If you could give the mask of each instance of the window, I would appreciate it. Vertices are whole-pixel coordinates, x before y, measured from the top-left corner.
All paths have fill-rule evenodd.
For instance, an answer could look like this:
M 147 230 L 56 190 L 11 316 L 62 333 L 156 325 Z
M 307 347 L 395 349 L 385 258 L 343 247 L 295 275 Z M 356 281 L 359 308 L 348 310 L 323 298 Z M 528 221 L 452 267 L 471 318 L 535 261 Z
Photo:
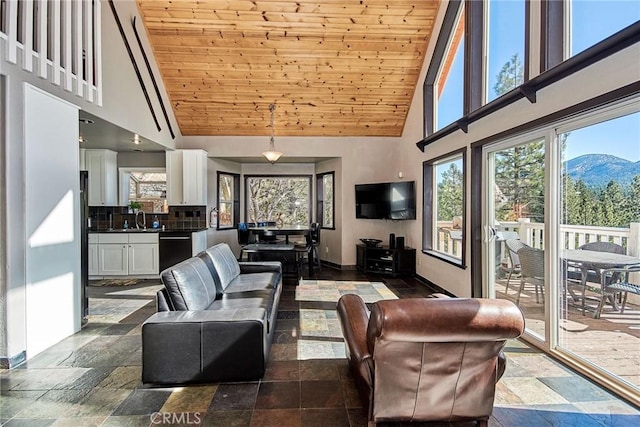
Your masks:
M 167 183 L 166 180 L 166 173 L 164 169 L 142 168 L 134 169 L 120 168 L 120 178 L 124 184 L 128 178 L 128 198 L 129 202 L 136 202 L 140 204 L 143 211 L 149 213 L 168 213 L 168 204 L 166 198 Z
M 334 186 L 335 172 L 330 172 L 324 173 L 316 175 L 316 196 L 317 200 L 316 211 L 317 221 L 321 226 L 323 228 L 335 229 L 334 217 L 335 215 L 335 204 Z
M 487 57 L 486 83 L 486 103 L 517 87 L 524 82 L 525 44 L 525 1 L 489 0 L 488 5 L 488 20 L 486 53 Z
M 460 118 L 464 115 L 463 107 L 464 85 L 464 41 L 465 31 L 464 6 L 462 6 L 450 39 L 446 55 L 443 59 L 434 87 L 435 92 L 434 97 L 435 103 L 435 130 L 441 129 Z
M 245 176 L 245 189 L 246 193 L 245 204 L 246 214 L 244 219 L 248 222 L 274 222 L 280 219 L 286 224 L 309 224 L 311 219 L 311 176 L 297 176 L 280 175 L 276 176 Z
M 239 199 L 240 175 L 236 174 L 221 172 L 217 172 L 218 187 L 218 199 L 217 203 L 218 217 L 218 222 L 216 225 L 218 229 L 231 228 L 235 228 L 239 220 L 239 209 L 240 203 Z
M 626 27 L 631 25 L 640 20 L 640 4 L 635 0 L 614 0 L 604 1 L 582 0 L 573 0 L 566 3 L 570 9 L 569 15 L 567 48 L 569 56 L 574 56 Z
M 465 228 L 464 224 L 465 176 L 465 166 L 466 148 L 439 158 L 424 162 L 423 167 L 424 194 L 423 237 L 423 252 L 441 258 L 446 261 L 459 266 L 465 267 L 464 256 Z

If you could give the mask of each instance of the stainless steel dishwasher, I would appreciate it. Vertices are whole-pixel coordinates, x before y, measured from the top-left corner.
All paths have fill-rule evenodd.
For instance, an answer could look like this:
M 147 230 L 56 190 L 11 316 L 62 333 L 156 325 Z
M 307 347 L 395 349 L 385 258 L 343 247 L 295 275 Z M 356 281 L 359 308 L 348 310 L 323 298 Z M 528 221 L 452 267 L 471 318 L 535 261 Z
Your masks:
M 168 232 L 160 232 L 159 237 L 159 262 L 160 272 L 178 263 L 191 257 L 192 255 L 192 232 L 187 232 L 170 231 Z

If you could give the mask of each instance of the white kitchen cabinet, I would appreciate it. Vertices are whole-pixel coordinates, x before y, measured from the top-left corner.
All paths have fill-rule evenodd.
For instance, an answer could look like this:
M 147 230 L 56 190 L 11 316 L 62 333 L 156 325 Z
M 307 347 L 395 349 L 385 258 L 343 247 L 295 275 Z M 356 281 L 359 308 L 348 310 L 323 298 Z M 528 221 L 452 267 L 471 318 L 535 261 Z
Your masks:
M 88 246 L 88 276 L 95 276 L 99 275 L 99 259 L 98 244 L 91 244 L 91 242 Z
M 129 244 L 128 253 L 128 275 L 150 275 L 159 273 L 159 267 L 158 244 Z
M 177 150 L 166 153 L 167 193 L 167 198 L 169 206 L 186 205 L 191 205 L 202 206 L 207 204 L 207 152 L 202 150 L 195 149 L 191 150 Z
M 157 233 L 147 233 L 143 234 L 129 234 L 128 259 L 129 275 L 155 275 L 159 274 L 159 242 Z
M 89 206 L 118 206 L 117 167 L 117 153 L 110 150 L 86 149 L 84 154 L 85 158 L 85 165 L 88 172 L 88 202 Z
M 125 276 L 129 274 L 128 261 L 128 244 L 98 244 L 99 258 L 99 275 L 106 276 Z
M 123 233 L 96 233 L 97 243 L 89 243 L 89 276 L 146 276 L 159 274 L 159 248 L 158 233 L 147 232 L 149 233 L 121 232 Z M 96 259 L 97 269 L 92 270 L 91 252 L 93 245 L 97 254 Z

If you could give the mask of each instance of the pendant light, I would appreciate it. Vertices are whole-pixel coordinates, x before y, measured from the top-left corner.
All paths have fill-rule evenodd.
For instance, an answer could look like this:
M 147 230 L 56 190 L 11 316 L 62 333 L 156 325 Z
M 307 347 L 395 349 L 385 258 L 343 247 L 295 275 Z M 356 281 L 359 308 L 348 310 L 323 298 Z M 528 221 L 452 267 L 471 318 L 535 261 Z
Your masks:
M 270 114 L 270 125 L 271 131 L 269 143 L 269 150 L 262 153 L 263 156 L 273 165 L 283 154 L 283 153 L 275 150 L 274 127 L 274 113 L 276 108 L 275 104 L 270 104 L 269 108 Z

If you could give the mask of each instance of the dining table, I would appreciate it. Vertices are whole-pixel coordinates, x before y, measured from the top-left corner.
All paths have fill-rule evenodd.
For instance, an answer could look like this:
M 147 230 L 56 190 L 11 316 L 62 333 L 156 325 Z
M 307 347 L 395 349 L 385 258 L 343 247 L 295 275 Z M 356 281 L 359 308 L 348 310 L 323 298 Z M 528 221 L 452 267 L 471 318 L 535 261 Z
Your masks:
M 289 245 L 289 236 L 296 235 L 308 236 L 311 232 L 311 224 L 295 224 L 267 225 L 259 223 L 255 226 L 249 227 L 246 229 L 251 233 L 257 235 L 266 235 L 264 234 L 285 236 L 285 244 Z M 308 251 L 309 273 L 311 276 L 313 269 L 313 251 Z
M 585 293 L 589 270 L 597 271 L 613 268 L 622 268 L 640 264 L 640 258 L 628 255 L 606 252 L 576 249 L 562 251 L 562 257 L 568 264 L 579 268 L 581 274 L 580 285 L 582 288 L 582 310 L 584 315 L 585 309 Z M 605 284 L 601 282 L 602 294 L 601 298 L 607 298 L 604 290 Z M 613 297 L 611 302 L 615 310 L 616 303 Z M 572 294 L 574 301 L 578 299 Z

